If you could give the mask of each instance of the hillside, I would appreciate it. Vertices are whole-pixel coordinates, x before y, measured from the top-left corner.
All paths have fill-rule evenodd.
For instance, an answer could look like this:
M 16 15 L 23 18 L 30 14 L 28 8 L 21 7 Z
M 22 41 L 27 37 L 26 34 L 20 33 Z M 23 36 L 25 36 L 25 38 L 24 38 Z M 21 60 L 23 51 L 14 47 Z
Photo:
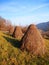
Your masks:
M 47 22 L 37 24 L 37 27 L 42 30 L 44 31 L 48 31 L 49 29 L 49 21 Z
M 49 65 L 49 51 L 48 53 L 49 49 L 49 40 L 47 40 L 45 39 L 47 50 L 47 54 L 46 55 L 41 57 L 37 56 L 33 56 L 33 55 L 25 51 L 22 52 L 19 47 L 20 45 L 20 40 L 15 39 L 9 35 L 4 33 L 0 32 L 0 65 Z

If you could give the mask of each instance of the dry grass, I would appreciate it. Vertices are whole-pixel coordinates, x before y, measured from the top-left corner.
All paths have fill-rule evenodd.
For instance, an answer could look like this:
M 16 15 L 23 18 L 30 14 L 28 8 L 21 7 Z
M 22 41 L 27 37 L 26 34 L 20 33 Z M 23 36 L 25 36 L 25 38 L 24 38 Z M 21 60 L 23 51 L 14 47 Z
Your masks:
M 18 42 L 18 46 L 20 43 L 16 39 L 12 38 L 11 36 L 4 34 L 2 32 L 0 32 L 0 65 L 49 65 L 49 56 L 47 56 L 46 55 L 42 57 L 37 57 L 37 56 L 34 56 L 31 54 L 25 51 L 23 52 L 19 49 L 19 47 L 16 46 L 15 45 L 17 45 Z M 49 50 L 49 40 L 45 40 L 46 41 L 47 50 Z M 7 37 L 5 38 L 5 37 Z M 14 45 L 14 44 L 16 44 Z

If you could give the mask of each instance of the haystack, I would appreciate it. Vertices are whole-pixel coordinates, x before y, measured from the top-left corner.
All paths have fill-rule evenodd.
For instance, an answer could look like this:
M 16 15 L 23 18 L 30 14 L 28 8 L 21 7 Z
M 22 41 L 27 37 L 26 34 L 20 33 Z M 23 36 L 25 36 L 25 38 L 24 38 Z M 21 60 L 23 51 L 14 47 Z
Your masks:
M 9 33 L 12 35 L 14 31 L 15 27 L 13 26 L 11 26 L 9 30 Z
M 21 50 L 25 50 L 23 49 L 28 50 L 26 51 L 33 53 L 31 54 L 40 55 L 45 54 L 45 44 L 44 40 L 41 35 L 36 26 L 32 24 L 28 27 L 28 28 L 26 32 L 21 41 Z
M 16 26 L 14 31 L 13 36 L 14 37 L 18 39 L 21 39 L 23 35 L 22 31 L 20 26 Z

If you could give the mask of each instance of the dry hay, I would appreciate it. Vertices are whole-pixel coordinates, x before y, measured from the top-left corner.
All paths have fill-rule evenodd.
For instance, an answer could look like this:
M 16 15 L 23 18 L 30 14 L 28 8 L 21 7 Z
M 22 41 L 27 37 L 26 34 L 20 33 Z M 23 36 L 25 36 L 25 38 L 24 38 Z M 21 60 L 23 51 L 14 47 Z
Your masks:
M 9 30 L 9 33 L 12 35 L 14 31 L 15 27 L 13 26 L 11 26 Z
M 45 44 L 44 40 L 41 35 L 36 26 L 32 24 L 28 27 L 28 28 L 26 32 L 21 41 L 21 50 L 25 50 L 23 49 L 27 50 L 27 51 L 32 53 L 36 55 L 41 55 L 45 54 Z
M 18 39 L 21 39 L 23 35 L 22 31 L 20 26 L 16 26 L 14 31 L 13 36 L 14 37 Z

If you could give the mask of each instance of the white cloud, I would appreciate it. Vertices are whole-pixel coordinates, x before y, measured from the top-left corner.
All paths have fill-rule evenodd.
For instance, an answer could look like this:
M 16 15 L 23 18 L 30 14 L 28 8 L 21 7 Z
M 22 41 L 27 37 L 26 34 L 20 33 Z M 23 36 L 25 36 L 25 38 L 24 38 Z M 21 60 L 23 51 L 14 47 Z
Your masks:
M 33 19 L 33 16 L 23 16 L 21 17 L 17 17 L 10 20 L 15 24 L 20 25 L 18 24 L 22 25 L 26 25 L 30 23 L 32 23 Z
M 49 21 L 49 16 L 45 14 L 46 15 L 37 16 L 39 15 L 27 16 L 22 16 L 18 17 L 14 18 L 16 17 L 11 18 L 11 21 L 14 23 L 12 24 L 19 25 L 28 25 L 34 23 L 32 24 L 37 24 L 41 22 L 45 22 Z

